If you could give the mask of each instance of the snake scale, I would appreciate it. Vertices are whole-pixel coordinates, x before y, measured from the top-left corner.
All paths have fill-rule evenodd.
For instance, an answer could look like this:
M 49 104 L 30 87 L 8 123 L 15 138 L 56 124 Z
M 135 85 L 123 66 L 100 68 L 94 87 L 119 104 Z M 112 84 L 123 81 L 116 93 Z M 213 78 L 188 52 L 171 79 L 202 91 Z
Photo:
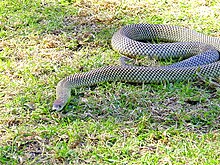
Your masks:
M 124 55 L 131 56 L 147 56 L 152 58 L 155 57 L 159 59 L 176 58 L 182 57 L 182 58 L 186 59 L 168 66 L 155 67 L 133 66 L 129 65 L 113 66 L 108 66 L 100 68 L 84 73 L 80 73 L 66 77 L 59 82 L 56 88 L 56 99 L 53 104 L 53 110 L 62 110 L 68 101 L 71 95 L 71 88 L 94 85 L 100 82 L 113 81 L 156 83 L 164 81 L 168 81 L 172 82 L 174 81 L 191 80 L 196 79 L 198 75 L 208 77 L 216 77 L 220 76 L 220 63 L 219 59 L 220 43 L 220 38 L 208 36 L 186 28 L 176 26 L 152 24 L 134 24 L 125 26 L 118 30 L 113 36 L 111 41 L 113 49 Z M 164 42 L 160 44 L 154 44 L 142 41 L 162 40 Z M 170 43 L 164 43 L 165 41 Z

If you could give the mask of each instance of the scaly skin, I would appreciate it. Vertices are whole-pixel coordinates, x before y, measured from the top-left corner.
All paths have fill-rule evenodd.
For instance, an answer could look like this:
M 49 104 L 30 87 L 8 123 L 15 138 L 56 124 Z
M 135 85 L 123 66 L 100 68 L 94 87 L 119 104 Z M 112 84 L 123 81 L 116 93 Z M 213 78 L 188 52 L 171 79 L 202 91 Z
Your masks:
M 220 39 L 204 35 L 188 29 L 174 26 L 164 25 L 136 24 L 138 25 L 129 25 L 124 27 L 114 34 L 112 40 L 112 48 L 123 54 L 131 56 L 144 55 L 152 57 L 156 56 L 162 59 L 180 57 L 194 56 L 190 58 L 166 67 L 152 67 L 120 66 L 109 66 L 96 69 L 89 72 L 68 76 L 59 82 L 56 89 L 57 98 L 53 104 L 52 109 L 58 111 L 62 110 L 70 98 L 71 96 L 71 88 L 94 85 L 101 82 L 112 81 L 137 82 L 152 83 L 159 83 L 163 81 L 169 81 L 171 82 L 176 81 L 191 80 L 195 79 L 199 76 L 212 77 L 216 77 L 220 76 L 220 63 L 219 59 L 220 43 Z M 154 44 L 144 43 L 135 40 L 145 40 L 147 39 L 159 39 L 171 41 L 176 43 Z

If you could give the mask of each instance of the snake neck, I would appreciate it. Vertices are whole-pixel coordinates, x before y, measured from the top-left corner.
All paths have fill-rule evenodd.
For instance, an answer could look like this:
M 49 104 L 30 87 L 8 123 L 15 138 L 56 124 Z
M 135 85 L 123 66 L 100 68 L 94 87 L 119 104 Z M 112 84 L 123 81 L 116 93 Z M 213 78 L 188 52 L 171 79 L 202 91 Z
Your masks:
M 113 69 L 116 67 L 110 67 L 105 67 L 88 72 L 84 73 L 81 73 L 69 76 L 65 78 L 59 82 L 56 88 L 56 99 L 53 104 L 53 110 L 58 110 L 56 111 L 62 110 L 70 98 L 71 96 L 71 89 L 74 88 L 84 86 L 90 86 L 96 84 L 100 82 L 111 81 L 117 80 L 119 76 L 115 77 L 115 75 L 119 75 L 114 72 L 118 69 Z

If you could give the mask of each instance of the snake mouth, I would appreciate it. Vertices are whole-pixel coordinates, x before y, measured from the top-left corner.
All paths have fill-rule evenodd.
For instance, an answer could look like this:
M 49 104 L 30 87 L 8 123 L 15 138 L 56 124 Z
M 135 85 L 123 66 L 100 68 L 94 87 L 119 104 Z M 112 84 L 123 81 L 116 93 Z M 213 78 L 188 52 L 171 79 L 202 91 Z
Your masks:
M 59 99 L 55 100 L 52 107 L 52 111 L 61 111 L 64 107 L 66 105 L 65 101 L 62 100 L 62 99 Z
M 52 110 L 53 111 L 61 111 L 63 107 L 64 106 L 58 105 L 53 105 Z

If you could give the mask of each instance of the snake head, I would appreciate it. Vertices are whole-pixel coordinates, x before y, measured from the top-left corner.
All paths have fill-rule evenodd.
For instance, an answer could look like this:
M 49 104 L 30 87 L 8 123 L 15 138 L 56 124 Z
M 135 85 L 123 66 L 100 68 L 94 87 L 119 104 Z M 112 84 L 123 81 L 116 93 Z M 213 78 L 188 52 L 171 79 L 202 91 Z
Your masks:
M 58 99 L 54 101 L 53 105 L 52 110 L 59 111 L 61 111 L 64 107 L 66 104 L 66 102 L 61 99 Z

